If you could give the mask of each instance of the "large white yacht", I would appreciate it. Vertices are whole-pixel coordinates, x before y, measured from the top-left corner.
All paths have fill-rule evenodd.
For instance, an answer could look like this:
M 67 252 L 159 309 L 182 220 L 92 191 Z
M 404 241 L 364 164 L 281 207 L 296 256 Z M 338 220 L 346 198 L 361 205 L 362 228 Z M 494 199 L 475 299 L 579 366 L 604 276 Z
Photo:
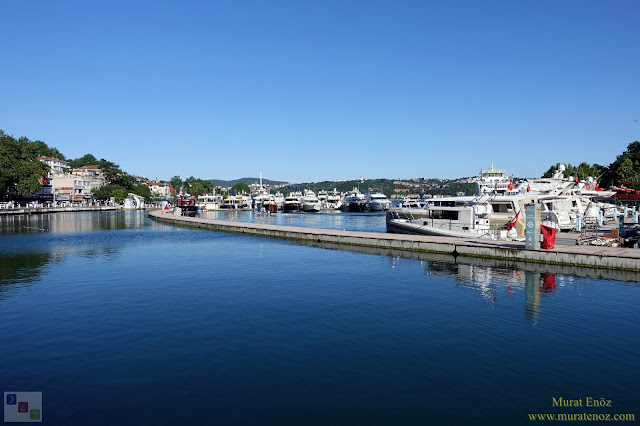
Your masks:
M 223 201 L 221 195 L 213 193 L 215 194 L 207 194 L 201 195 L 197 197 L 196 205 L 198 206 L 200 210 L 212 211 L 213 210 L 220 210 L 222 206 Z
M 283 210 L 284 206 L 285 199 L 284 195 L 280 192 L 279 191 L 274 195 L 274 199 L 278 210 Z
M 486 170 L 481 169 L 479 179 L 476 183 L 476 194 L 491 193 L 496 193 L 503 194 L 513 189 L 513 184 L 511 179 L 506 174 L 506 170 L 495 170 L 492 161 L 490 169 Z M 511 183 L 511 188 L 508 187 Z
M 302 210 L 306 212 L 319 212 L 321 209 L 321 205 L 320 201 L 316 195 L 312 190 L 305 190 L 302 199 Z
M 283 208 L 284 212 L 294 212 L 302 210 L 302 205 L 301 201 L 302 195 L 300 192 L 291 192 L 285 199 Z
M 340 210 L 341 208 L 343 195 L 338 192 L 336 188 L 334 188 L 334 190 L 329 192 L 326 199 L 325 204 L 327 208 L 331 209 Z
M 365 198 L 367 202 L 367 210 L 372 211 L 384 211 L 389 210 L 392 206 L 391 202 L 382 192 L 378 192 L 370 190 L 365 194 Z

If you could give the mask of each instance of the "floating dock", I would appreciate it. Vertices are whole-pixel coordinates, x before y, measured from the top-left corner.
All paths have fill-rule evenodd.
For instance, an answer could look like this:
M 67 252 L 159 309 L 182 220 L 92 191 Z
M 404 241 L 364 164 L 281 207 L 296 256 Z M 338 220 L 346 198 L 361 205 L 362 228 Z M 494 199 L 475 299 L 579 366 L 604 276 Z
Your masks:
M 430 253 L 451 255 L 456 257 L 480 258 L 532 263 L 640 272 L 640 249 L 583 245 L 560 245 L 551 250 L 526 250 L 523 242 L 469 239 L 446 237 L 365 232 L 274 225 L 227 221 L 174 215 L 173 211 L 157 210 L 148 214 L 154 220 L 175 225 L 226 232 L 238 233 L 268 237 L 329 244 L 337 246 L 366 247 L 400 251 Z

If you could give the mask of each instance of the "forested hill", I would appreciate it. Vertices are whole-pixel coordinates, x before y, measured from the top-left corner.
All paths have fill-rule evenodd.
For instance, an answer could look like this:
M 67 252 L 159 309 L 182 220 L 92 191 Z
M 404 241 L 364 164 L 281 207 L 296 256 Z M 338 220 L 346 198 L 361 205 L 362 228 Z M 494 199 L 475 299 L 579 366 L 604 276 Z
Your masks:
M 209 180 L 212 184 L 217 187 L 230 187 L 238 183 L 244 183 L 248 185 L 255 183 L 259 183 L 260 178 L 255 178 L 245 177 L 240 179 L 232 180 L 210 179 Z M 263 178 L 262 180 L 264 184 L 273 186 L 278 185 L 286 184 L 287 182 L 280 181 L 276 181 Z
M 289 192 L 310 189 L 316 192 L 323 190 L 331 191 L 335 189 L 339 192 L 347 192 L 357 187 L 363 194 L 370 189 L 382 192 L 389 197 L 393 195 L 400 198 L 406 195 L 413 194 L 418 194 L 421 198 L 426 194 L 437 195 L 455 195 L 461 192 L 466 195 L 470 195 L 474 193 L 475 183 L 463 182 L 453 180 L 420 178 L 396 180 L 384 179 L 375 179 L 340 181 L 336 182 L 332 181 L 314 182 L 291 184 L 278 189 L 286 195 Z

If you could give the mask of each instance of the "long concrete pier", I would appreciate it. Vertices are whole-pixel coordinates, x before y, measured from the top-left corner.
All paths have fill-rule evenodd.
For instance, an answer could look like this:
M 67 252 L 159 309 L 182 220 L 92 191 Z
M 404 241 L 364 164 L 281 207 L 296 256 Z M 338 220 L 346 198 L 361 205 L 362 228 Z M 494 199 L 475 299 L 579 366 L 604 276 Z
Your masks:
M 178 216 L 167 210 L 157 210 L 148 214 L 154 220 L 175 225 L 204 229 L 310 242 L 323 243 L 340 246 L 365 247 L 404 251 L 443 254 L 459 257 L 495 259 L 520 262 L 604 269 L 614 269 L 640 273 L 640 249 L 593 246 L 559 246 L 551 250 L 525 250 L 524 243 L 507 241 L 481 240 L 446 237 L 365 232 L 260 224 Z

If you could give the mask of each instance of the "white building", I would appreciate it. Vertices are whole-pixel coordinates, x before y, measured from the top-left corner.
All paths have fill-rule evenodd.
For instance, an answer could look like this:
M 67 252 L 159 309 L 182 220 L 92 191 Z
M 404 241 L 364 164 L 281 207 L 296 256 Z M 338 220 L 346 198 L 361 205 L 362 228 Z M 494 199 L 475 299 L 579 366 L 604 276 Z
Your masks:
M 64 174 L 69 167 L 68 162 L 56 158 L 46 157 L 37 157 L 37 159 L 45 163 L 50 167 L 50 171 L 49 176 L 52 176 L 58 174 Z
M 102 187 L 106 182 L 104 175 L 99 166 L 95 165 L 90 165 L 81 167 L 72 171 L 71 175 L 82 178 L 83 194 L 89 194 L 95 189 Z M 91 198 L 90 196 L 84 198 Z
M 159 182 L 147 182 L 147 186 L 149 186 L 151 193 L 157 196 L 162 199 L 171 197 L 172 193 L 176 192 L 170 184 Z

